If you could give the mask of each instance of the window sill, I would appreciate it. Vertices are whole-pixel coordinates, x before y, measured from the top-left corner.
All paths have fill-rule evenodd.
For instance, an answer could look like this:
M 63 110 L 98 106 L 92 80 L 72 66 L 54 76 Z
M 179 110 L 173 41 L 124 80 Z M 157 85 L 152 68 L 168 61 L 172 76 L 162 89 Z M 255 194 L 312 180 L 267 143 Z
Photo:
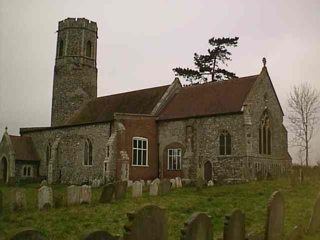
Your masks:
M 133 167 L 145 167 L 145 168 L 150 166 L 148 165 L 130 165 Z
M 167 171 L 182 171 L 182 169 L 175 169 L 177 170 L 173 169 L 167 169 Z

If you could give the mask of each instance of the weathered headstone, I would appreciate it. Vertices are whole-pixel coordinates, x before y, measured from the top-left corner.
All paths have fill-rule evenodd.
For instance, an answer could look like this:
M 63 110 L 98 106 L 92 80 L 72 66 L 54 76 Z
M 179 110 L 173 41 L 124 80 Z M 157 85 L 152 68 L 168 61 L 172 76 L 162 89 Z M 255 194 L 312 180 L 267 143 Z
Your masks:
M 307 232 L 310 234 L 320 233 L 320 193 L 319 193 L 316 200 L 312 216 L 310 220 L 310 221 Z
M 102 203 L 106 203 L 111 202 L 113 196 L 115 191 L 115 185 L 112 183 L 110 183 L 105 186 L 104 187 L 101 194 L 99 202 Z
M 40 187 L 45 186 L 49 185 L 48 184 L 47 180 L 43 180 L 40 185 Z
M 162 180 L 158 186 L 159 187 L 158 190 L 159 195 L 165 195 L 169 193 L 170 193 L 171 188 L 171 184 L 170 180 L 166 179 L 165 179 L 163 180 Z
M 147 205 L 138 211 L 138 213 L 128 213 L 129 222 L 124 226 L 125 231 L 123 239 L 126 240 L 135 240 L 139 239 L 144 240 L 144 239 L 149 240 L 168 240 L 168 227 L 167 223 L 166 210 L 155 205 Z
M 273 193 L 269 202 L 267 212 L 267 216 L 265 234 L 266 240 L 282 240 L 283 238 L 284 218 L 285 210 L 285 206 L 283 197 L 281 193 L 277 191 Z
M 80 187 L 78 186 L 72 185 L 67 188 L 67 202 L 68 206 L 77 205 L 81 204 L 80 203 Z
M 41 210 L 46 210 L 53 207 L 53 193 L 52 188 L 45 185 L 38 189 L 38 209 Z
M 150 186 L 152 181 L 151 180 L 147 180 L 147 186 Z
M 229 215 L 225 216 L 224 228 L 223 239 L 226 240 L 245 240 L 245 217 L 243 213 L 238 209 L 235 209 L 231 215 Z
M 15 211 L 24 210 L 26 206 L 25 194 L 25 190 L 21 189 L 12 189 L 11 191 L 10 189 L 10 194 L 11 210 Z
M 196 239 L 207 240 L 213 240 L 213 228 L 212 224 L 211 217 L 205 213 L 201 213 L 197 212 L 199 213 L 193 213 L 189 220 L 184 223 L 184 226 L 181 231 L 181 235 L 180 239 L 183 240 L 192 240 Z
M 86 204 L 91 203 L 92 197 L 92 193 L 91 186 L 86 185 L 82 185 L 80 191 L 80 204 Z
M 127 187 L 132 187 L 133 183 L 133 181 L 132 180 L 128 180 L 127 183 Z
M 157 179 L 153 180 L 153 182 L 157 182 L 159 185 L 161 181 L 159 178 L 155 178 Z
M 156 196 L 158 195 L 158 191 L 159 185 L 158 183 L 153 181 L 150 186 L 150 190 L 149 195 L 152 196 Z
M 101 230 L 94 230 L 93 232 L 87 233 L 82 236 L 81 240 L 118 240 L 119 238 L 119 236 L 117 235 L 115 236 L 105 231 Z
M 92 186 L 91 184 L 92 188 L 96 188 L 100 187 L 100 181 L 98 179 L 94 179 L 92 182 Z
M 212 180 L 209 180 L 207 185 L 210 187 L 214 186 L 214 184 Z
M 132 197 L 134 198 L 141 197 L 142 195 L 142 183 L 140 181 L 136 181 L 133 183 L 132 192 Z
M 285 239 L 288 240 L 302 240 L 305 232 L 305 229 L 303 227 L 299 226 L 295 226 L 293 230 L 287 235 Z
M 180 177 L 177 177 L 175 178 L 176 182 L 176 187 L 178 188 L 182 188 L 182 181 Z
M 20 229 L 15 232 L 9 239 L 12 240 L 46 240 L 48 239 L 45 234 L 44 234 L 41 232 L 34 229 L 29 229 L 23 228 L 25 229 Z
M 171 188 L 174 188 L 172 189 L 176 188 L 176 183 L 175 179 L 171 179 L 170 181 L 171 185 Z
M 115 199 L 118 200 L 124 199 L 126 198 L 127 186 L 127 182 L 123 181 L 121 182 L 117 182 L 115 188 Z
M 141 183 L 143 188 L 147 185 L 146 184 L 144 180 L 142 179 L 141 178 L 140 183 Z

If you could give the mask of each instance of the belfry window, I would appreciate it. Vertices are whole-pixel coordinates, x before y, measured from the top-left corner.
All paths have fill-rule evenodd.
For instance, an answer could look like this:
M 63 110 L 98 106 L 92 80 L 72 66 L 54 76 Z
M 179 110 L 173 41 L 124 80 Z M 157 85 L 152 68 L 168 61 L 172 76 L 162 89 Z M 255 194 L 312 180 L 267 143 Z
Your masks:
M 92 166 L 93 164 L 93 156 L 92 151 L 93 153 L 92 144 L 90 140 L 86 140 L 85 144 L 84 153 L 84 166 Z
M 91 58 L 92 56 L 92 45 L 90 41 L 87 41 L 86 46 L 86 57 L 87 57 Z
M 59 45 L 59 55 L 57 56 L 62 57 L 64 54 L 64 44 L 63 40 L 60 40 Z
M 259 153 L 262 154 L 266 154 L 271 155 L 271 137 L 270 120 L 266 110 L 262 116 L 259 128 Z
M 219 138 L 219 150 L 220 155 L 231 155 L 231 135 L 227 132 L 229 131 L 223 130 L 220 135 Z

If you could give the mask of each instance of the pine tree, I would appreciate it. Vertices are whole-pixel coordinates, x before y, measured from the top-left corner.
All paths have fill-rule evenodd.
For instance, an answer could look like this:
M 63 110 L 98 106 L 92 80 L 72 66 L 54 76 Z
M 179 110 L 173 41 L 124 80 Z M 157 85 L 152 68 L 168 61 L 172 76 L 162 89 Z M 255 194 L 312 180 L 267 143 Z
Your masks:
M 194 55 L 194 62 L 196 70 L 191 69 L 187 68 L 174 68 L 173 70 L 177 76 L 180 76 L 184 78 L 192 84 L 195 84 L 203 82 L 207 82 L 209 77 L 211 76 L 211 81 L 215 81 L 226 80 L 237 77 L 234 72 L 230 72 L 225 69 L 220 67 L 220 64 L 228 65 L 225 63 L 232 60 L 230 59 L 231 53 L 226 49 L 229 47 L 236 47 L 238 43 L 238 37 L 230 38 L 214 38 L 214 37 L 208 40 L 211 47 L 208 51 L 208 55 L 200 55 L 196 53 Z

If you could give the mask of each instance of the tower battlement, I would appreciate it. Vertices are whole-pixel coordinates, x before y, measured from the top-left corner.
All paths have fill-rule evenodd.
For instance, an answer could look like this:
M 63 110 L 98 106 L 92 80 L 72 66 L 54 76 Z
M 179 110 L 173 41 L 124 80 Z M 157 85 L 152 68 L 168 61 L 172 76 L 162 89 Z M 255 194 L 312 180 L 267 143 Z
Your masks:
M 85 18 L 67 18 L 67 19 L 60 21 L 59 22 L 58 27 L 58 31 L 59 31 L 70 28 L 84 28 L 93 31 L 98 32 L 97 23 L 89 20 Z

